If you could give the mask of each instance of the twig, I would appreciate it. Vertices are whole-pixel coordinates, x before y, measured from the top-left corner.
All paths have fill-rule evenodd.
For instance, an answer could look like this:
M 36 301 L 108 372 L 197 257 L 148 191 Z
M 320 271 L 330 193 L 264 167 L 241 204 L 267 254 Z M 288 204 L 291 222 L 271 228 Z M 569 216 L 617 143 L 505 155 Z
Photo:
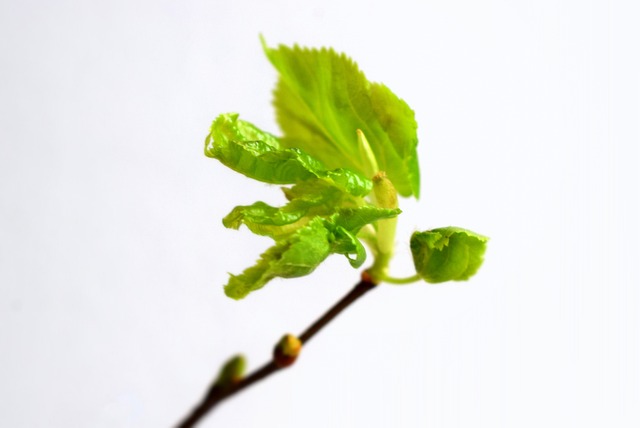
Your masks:
M 225 386 L 214 383 L 200 404 L 194 408 L 190 413 L 176 428 L 192 428 L 218 404 L 225 399 L 280 370 L 294 363 L 297 356 L 298 349 L 294 355 L 284 356 L 281 343 L 275 346 L 273 359 L 249 375 L 235 382 Z M 368 274 L 364 271 L 360 282 L 347 294 L 301 334 L 297 339 L 302 344 L 306 343 L 344 310 L 369 291 L 375 288 L 376 284 Z
M 304 331 L 299 337 L 300 340 L 303 344 L 308 342 L 311 338 L 323 328 L 339 314 L 353 303 L 368 291 L 374 288 L 376 284 L 372 280 L 366 272 L 364 272 L 361 280 L 353 289 L 331 308 L 321 317 Z

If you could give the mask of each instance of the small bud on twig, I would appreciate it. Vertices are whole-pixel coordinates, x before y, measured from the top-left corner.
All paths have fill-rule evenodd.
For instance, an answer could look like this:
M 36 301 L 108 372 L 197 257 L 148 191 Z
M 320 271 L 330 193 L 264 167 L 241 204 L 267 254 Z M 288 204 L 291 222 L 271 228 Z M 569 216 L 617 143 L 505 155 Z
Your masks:
M 236 355 L 227 361 L 222 367 L 214 384 L 214 387 L 221 388 L 227 388 L 241 381 L 244 374 L 246 363 L 244 356 L 240 355 Z
M 302 347 L 302 342 L 296 336 L 289 334 L 285 334 L 275 347 L 274 352 L 274 361 L 278 367 L 286 367 L 292 365 L 298 357 Z

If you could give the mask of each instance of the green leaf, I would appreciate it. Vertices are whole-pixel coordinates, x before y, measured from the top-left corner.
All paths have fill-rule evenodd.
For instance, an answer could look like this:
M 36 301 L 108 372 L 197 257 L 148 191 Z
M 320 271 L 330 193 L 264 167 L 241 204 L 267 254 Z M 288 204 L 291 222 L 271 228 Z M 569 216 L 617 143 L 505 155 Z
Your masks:
M 363 205 L 356 207 L 343 207 L 344 199 L 337 188 L 328 187 L 324 194 L 316 195 L 299 195 L 303 197 L 291 200 L 288 204 L 282 207 L 274 207 L 260 201 L 248 206 L 236 206 L 223 220 L 223 224 L 228 228 L 238 229 L 242 224 L 246 225 L 253 233 L 278 239 L 293 232 L 308 223 L 312 218 L 321 216 L 355 234 L 365 225 L 379 220 L 393 218 L 402 212 L 398 209 L 387 209 L 376 207 L 372 205 Z M 299 190 L 283 189 L 292 193 Z
M 358 173 L 342 168 L 328 170 L 323 163 L 297 148 L 282 148 L 277 138 L 270 134 L 260 130 L 252 124 L 238 119 L 238 114 L 224 114 L 217 117 L 212 124 L 210 133 L 205 141 L 205 155 L 217 159 L 230 168 L 251 178 L 268 183 L 277 184 L 292 184 L 302 181 L 317 178 L 322 178 L 335 183 L 354 195 L 361 196 L 368 194 L 372 186 L 371 182 Z
M 359 144 L 357 131 L 361 130 L 365 135 L 379 169 L 385 171 L 402 196 L 419 196 L 420 179 L 416 148 L 417 144 L 417 126 L 413 112 L 404 101 L 397 97 L 385 85 L 369 82 L 353 61 L 343 54 L 339 54 L 331 49 L 308 49 L 297 46 L 289 47 L 268 48 L 263 40 L 264 52 L 281 75 L 274 94 L 274 103 L 278 121 L 284 133 L 281 143 L 287 147 L 298 147 L 323 162 L 329 168 L 343 167 L 352 169 L 370 178 L 377 172 Z
M 317 216 L 328 217 L 335 213 L 342 206 L 356 206 L 365 202 L 360 198 L 355 198 L 331 182 L 321 179 L 311 179 L 290 188 L 283 188 L 285 195 L 290 202 L 283 207 L 274 207 L 262 202 L 257 202 L 249 206 L 238 206 L 222 220 L 225 227 L 238 229 L 241 224 L 245 224 L 253 233 L 278 239 L 293 232 L 308 223 L 312 218 Z
M 358 268 L 363 264 L 366 258 L 366 252 L 364 247 L 360 241 L 356 238 L 355 234 L 340 226 L 331 223 L 329 226 L 332 233 L 332 243 L 331 252 L 334 253 L 345 255 L 353 268 Z M 351 255 L 355 255 L 355 257 L 351 257 Z
M 386 209 L 377 207 L 370 205 L 366 205 L 355 208 L 339 208 L 336 213 L 327 221 L 327 227 L 332 231 L 333 241 L 332 252 L 345 255 L 352 267 L 356 268 L 361 266 L 364 262 L 366 258 L 366 252 L 363 245 L 357 237 L 360 230 L 364 226 L 378 221 L 397 217 L 402 212 L 398 209 Z M 350 256 L 355 254 L 355 258 Z
M 251 292 L 262 288 L 267 282 L 276 277 L 289 278 L 304 276 L 310 274 L 331 252 L 330 236 L 322 218 L 316 218 L 306 226 L 301 228 L 288 239 L 279 242 L 262 254 L 256 265 L 247 269 L 240 275 L 231 275 L 228 283 L 225 287 L 226 296 L 236 299 L 242 299 Z
M 366 257 L 365 249 L 356 236 L 363 226 L 379 220 L 395 217 L 400 213 L 400 209 L 384 209 L 367 205 L 356 208 L 345 208 L 335 207 L 332 215 L 328 217 L 299 217 L 300 212 L 289 216 L 289 205 L 281 208 L 275 208 L 261 202 L 246 207 L 237 207 L 225 220 L 235 228 L 244 223 L 253 231 L 259 233 L 269 230 L 266 234 L 276 239 L 276 244 L 263 253 L 257 263 L 239 275 L 231 275 L 228 283 L 225 287 L 225 294 L 235 299 L 241 299 L 251 292 L 261 288 L 274 277 L 292 278 L 310 274 L 330 253 L 346 255 L 350 264 L 355 268 L 362 265 Z M 286 229 L 293 224 L 297 227 L 294 231 Z M 305 225 L 300 224 L 304 219 Z
M 354 195 L 346 189 L 333 181 L 321 179 L 313 179 L 301 182 L 290 188 L 282 188 L 287 199 L 291 201 L 297 199 L 301 199 L 316 204 L 330 204 L 335 207 L 341 205 L 358 206 L 363 203 L 363 199 Z
M 260 201 L 248 206 L 236 206 L 223 220 L 224 227 L 237 229 L 244 223 L 253 233 L 274 238 L 279 238 L 295 231 L 308 222 L 309 218 L 305 218 L 311 206 L 307 201 L 297 200 L 284 207 L 277 208 Z
M 416 270 L 419 275 L 426 281 L 432 283 L 438 283 L 453 280 L 457 281 L 466 280 L 475 274 L 482 264 L 488 238 L 465 229 L 453 227 L 446 227 L 423 232 L 415 232 L 411 238 L 410 245 Z
M 373 223 L 379 220 L 394 218 L 398 216 L 401 212 L 399 208 L 391 209 L 380 208 L 371 205 L 367 205 L 356 208 L 343 208 L 339 209 L 337 215 L 333 217 L 333 222 L 338 225 L 355 234 L 363 227 L 368 224 Z

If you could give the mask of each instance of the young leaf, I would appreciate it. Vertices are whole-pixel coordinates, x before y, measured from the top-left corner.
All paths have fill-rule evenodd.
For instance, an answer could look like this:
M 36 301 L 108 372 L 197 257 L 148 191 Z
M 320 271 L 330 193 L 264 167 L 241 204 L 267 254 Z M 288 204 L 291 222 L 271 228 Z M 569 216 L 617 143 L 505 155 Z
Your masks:
M 317 218 L 306 226 L 301 228 L 288 239 L 279 242 L 262 254 L 256 265 L 247 269 L 240 275 L 231 275 L 228 283 L 225 287 L 226 296 L 236 299 L 242 299 L 252 291 L 262 288 L 267 282 L 276 277 L 290 278 L 308 275 L 330 254 L 331 246 L 329 239 L 329 232 L 326 228 L 321 218 Z
M 238 229 L 241 224 L 245 224 L 252 232 L 259 235 L 268 236 L 277 239 L 285 235 L 292 233 L 308 222 L 309 219 L 305 217 L 312 205 L 306 201 L 296 200 L 281 208 L 273 207 L 265 203 L 260 201 L 248 206 L 236 206 L 223 220 L 224 227 Z
M 269 226 L 263 226 L 276 241 L 275 245 L 262 254 L 256 265 L 247 269 L 241 275 L 231 275 L 228 283 L 225 287 L 225 294 L 235 299 L 241 299 L 251 292 L 263 287 L 267 282 L 276 277 L 290 278 L 310 274 L 330 253 L 345 255 L 353 267 L 360 267 L 366 259 L 365 249 L 356 236 L 363 226 L 379 220 L 394 217 L 400 213 L 399 209 L 392 210 L 379 208 L 372 206 L 363 206 L 356 208 L 346 208 L 334 207 L 335 213 L 329 217 L 306 218 L 306 225 L 295 224 L 298 228 L 294 231 L 288 230 L 286 222 L 292 220 L 299 223 L 304 219 L 293 217 L 289 218 L 282 212 L 286 207 L 278 209 L 259 202 L 249 207 L 237 207 L 235 211 L 242 208 L 243 213 L 230 214 L 227 218 L 234 214 L 233 225 L 246 224 L 251 230 L 258 229 L 261 224 L 273 223 Z
M 205 154 L 209 157 L 216 158 L 228 167 L 249 177 L 264 182 L 276 184 L 292 184 L 302 181 L 315 178 L 324 178 L 332 181 L 351 193 L 358 196 L 365 196 L 371 189 L 371 182 L 361 175 L 347 169 L 339 168 L 329 171 L 322 162 L 310 156 L 300 149 L 294 148 L 282 148 L 277 138 L 270 134 L 260 130 L 252 124 L 238 119 L 238 114 L 224 114 L 217 117 L 212 124 L 210 133 L 205 142 Z
M 226 227 L 238 229 L 241 224 L 245 224 L 251 231 L 259 235 L 270 236 L 276 240 L 293 232 L 307 223 L 315 216 L 329 217 L 342 207 L 352 207 L 364 204 L 364 199 L 351 196 L 344 190 L 329 181 L 321 179 L 312 179 L 300 183 L 290 188 L 283 188 L 285 195 L 290 202 L 283 207 L 273 207 L 263 202 L 257 202 L 249 206 L 239 206 L 234 208 L 232 212 L 223 219 L 223 223 Z
M 366 258 L 366 252 L 364 247 L 360 241 L 356 238 L 355 234 L 340 226 L 335 224 L 328 224 L 328 226 L 332 232 L 332 245 L 331 252 L 334 253 L 345 255 L 353 268 L 358 268 L 363 264 Z M 350 257 L 353 253 L 356 257 Z
M 332 252 L 345 255 L 354 269 L 360 267 L 364 262 L 366 258 L 366 253 L 363 245 L 356 237 L 362 227 L 375 222 L 397 217 L 402 212 L 398 209 L 388 209 L 368 205 L 355 208 L 342 208 L 334 215 L 329 219 L 330 229 L 332 230 L 334 238 Z M 350 254 L 355 254 L 355 258 L 350 257 Z
M 431 283 L 438 283 L 453 280 L 457 281 L 466 280 L 475 274 L 482 264 L 488 238 L 465 229 L 453 227 L 446 227 L 423 232 L 415 232 L 411 238 L 410 245 L 416 270 L 420 277 Z
M 371 205 L 367 205 L 356 208 L 342 208 L 338 210 L 337 214 L 333 217 L 332 221 L 352 233 L 357 234 L 361 228 L 368 224 L 373 223 L 379 220 L 394 218 L 398 216 L 401 212 L 399 208 L 391 209 L 380 208 Z
M 300 199 L 320 204 L 330 204 L 334 206 L 343 205 L 360 206 L 364 200 L 334 181 L 330 181 L 322 179 L 312 179 L 298 183 L 290 188 L 282 188 L 285 195 L 288 200 Z M 366 181 L 367 186 L 372 186 L 371 180 Z
M 372 163 L 362 153 L 361 141 L 358 137 L 358 129 L 364 134 L 380 170 L 385 171 L 402 196 L 419 196 L 420 179 L 416 148 L 417 144 L 416 124 L 413 112 L 404 101 L 397 97 L 385 85 L 369 82 L 351 59 L 330 49 L 309 49 L 296 46 L 292 48 L 281 46 L 275 49 L 267 47 L 263 40 L 264 52 L 281 75 L 274 94 L 274 104 L 280 126 L 284 133 L 281 143 L 285 146 L 301 148 L 331 168 L 346 167 L 359 172 L 367 177 L 371 177 L 379 171 L 371 171 Z

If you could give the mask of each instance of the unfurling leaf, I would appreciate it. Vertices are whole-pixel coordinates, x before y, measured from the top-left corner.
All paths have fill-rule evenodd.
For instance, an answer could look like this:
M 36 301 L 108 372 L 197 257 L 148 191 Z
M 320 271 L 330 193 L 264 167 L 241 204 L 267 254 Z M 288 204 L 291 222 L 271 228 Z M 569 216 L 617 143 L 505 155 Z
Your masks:
M 331 254 L 344 254 L 354 268 L 361 266 L 366 256 L 365 249 L 356 236 L 362 227 L 378 220 L 394 217 L 400 213 L 399 209 L 393 210 L 367 206 L 357 208 L 335 208 L 335 213 L 328 217 L 316 216 L 307 220 L 306 225 L 299 227 L 293 231 L 287 230 L 288 225 L 270 225 L 267 234 L 277 240 L 276 244 L 263 253 L 257 263 L 239 275 L 231 275 L 225 290 L 227 296 L 237 299 L 243 298 L 251 292 L 261 288 L 272 279 L 277 277 L 290 278 L 303 276 L 310 273 Z M 268 216 L 261 217 L 256 214 L 251 220 L 247 214 L 253 209 L 271 214 L 277 221 L 284 218 L 278 209 L 260 202 L 249 207 L 237 207 L 234 211 L 247 208 L 246 213 L 236 214 L 234 226 L 244 223 L 252 230 L 259 228 L 254 219 L 266 224 L 270 221 Z M 226 219 L 235 213 L 233 211 Z M 236 217 L 242 217 L 239 221 Z
M 239 275 L 231 275 L 228 283 L 224 289 L 227 296 L 236 299 L 242 299 L 251 292 L 262 288 L 267 282 L 276 277 L 289 278 L 304 276 L 312 272 L 330 254 L 331 246 L 329 240 L 329 231 L 325 228 L 322 218 L 317 218 L 305 226 L 299 229 L 288 239 L 280 241 L 263 253 L 257 263 Z
M 278 122 L 284 133 L 281 143 L 286 147 L 300 148 L 321 161 L 329 168 L 347 168 L 355 170 L 369 178 L 378 172 L 373 165 L 386 172 L 401 196 L 419 196 L 420 179 L 416 148 L 418 142 L 414 114 L 407 104 L 382 84 L 369 82 L 355 62 L 343 54 L 339 54 L 331 49 L 310 49 L 297 46 L 270 48 L 263 42 L 265 53 L 281 76 L 273 96 Z M 362 138 L 358 137 L 358 132 L 364 133 L 375 158 L 373 163 L 369 156 L 363 156 Z
M 231 297 L 239 300 L 276 277 L 289 278 L 310 274 L 329 254 L 343 254 L 354 268 L 361 266 L 367 255 L 361 239 L 370 247 L 375 260 L 373 269 L 384 275 L 393 253 L 396 219 L 400 211 L 397 207 L 397 195 L 419 197 L 420 180 L 417 156 L 417 127 L 413 111 L 384 85 L 370 82 L 351 59 L 330 49 L 306 49 L 297 46 L 270 48 L 263 42 L 264 52 L 280 74 L 274 97 L 277 119 L 282 131 L 282 137 L 277 137 L 239 118 L 236 113 L 222 114 L 214 120 L 205 142 L 205 154 L 247 177 L 266 183 L 282 185 L 287 202 L 279 207 L 260 202 L 236 207 L 222 220 L 225 227 L 237 229 L 244 225 L 255 234 L 271 237 L 275 244 L 262 254 L 256 264 L 238 275 L 231 275 L 224 292 Z
M 368 224 L 376 222 L 380 220 L 395 218 L 401 213 L 401 209 L 395 208 L 391 209 L 375 207 L 376 206 L 368 205 L 356 208 L 342 208 L 338 210 L 332 221 L 355 235 L 361 228 Z
M 306 224 L 313 218 L 317 216 L 327 217 L 335 213 L 338 208 L 345 206 L 356 206 L 363 203 L 361 198 L 355 198 L 344 190 L 332 183 L 322 179 L 311 179 L 290 188 L 282 188 L 289 203 L 283 207 L 273 207 L 263 202 L 257 202 L 249 206 L 238 206 L 222 220 L 226 227 L 237 229 L 243 223 L 254 233 L 278 239 L 295 231 Z
M 423 232 L 416 232 L 412 235 L 410 245 L 416 270 L 419 276 L 429 283 L 438 283 L 453 280 L 457 281 L 466 280 L 475 274 L 482 264 L 488 238 L 465 229 L 453 227 L 446 227 Z
M 275 184 L 294 184 L 298 182 L 315 178 L 322 178 L 332 182 L 354 195 L 361 196 L 368 194 L 372 186 L 370 181 L 354 171 L 342 168 L 328 170 L 323 163 L 297 148 L 283 148 L 276 137 L 259 129 L 250 123 L 238 119 L 238 114 L 222 114 L 212 122 L 211 130 L 205 141 L 205 154 L 218 160 L 228 167 L 249 177 L 263 182 Z

